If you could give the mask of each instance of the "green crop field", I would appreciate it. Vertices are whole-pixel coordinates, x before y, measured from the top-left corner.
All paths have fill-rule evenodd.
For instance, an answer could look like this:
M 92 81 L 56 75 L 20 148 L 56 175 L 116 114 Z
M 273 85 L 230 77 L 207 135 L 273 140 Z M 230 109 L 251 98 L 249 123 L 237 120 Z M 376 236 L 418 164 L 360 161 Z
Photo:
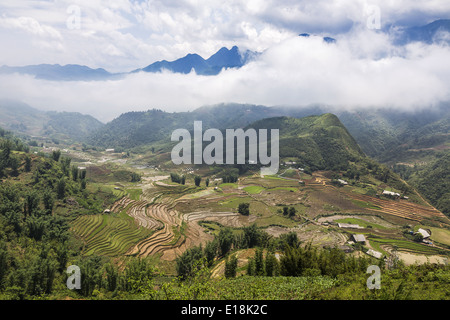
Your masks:
M 423 254 L 440 254 L 440 249 L 433 247 L 427 245 L 406 240 L 388 239 L 374 238 L 370 238 L 369 240 L 372 247 L 376 250 L 382 252 L 386 252 L 380 247 L 383 245 L 396 246 L 398 250 L 411 252 Z
M 85 256 L 94 254 L 108 256 L 116 256 L 125 254 L 129 248 L 138 242 L 138 241 L 150 236 L 153 233 L 150 230 L 137 226 L 132 218 L 123 212 L 118 215 L 108 215 L 104 214 L 94 215 L 88 215 L 82 216 L 75 220 L 71 229 L 75 236 L 83 240 L 85 244 L 84 251 Z
M 265 190 L 266 189 L 260 186 L 247 186 L 249 187 L 245 187 L 244 189 L 247 193 L 252 194 L 258 194 Z

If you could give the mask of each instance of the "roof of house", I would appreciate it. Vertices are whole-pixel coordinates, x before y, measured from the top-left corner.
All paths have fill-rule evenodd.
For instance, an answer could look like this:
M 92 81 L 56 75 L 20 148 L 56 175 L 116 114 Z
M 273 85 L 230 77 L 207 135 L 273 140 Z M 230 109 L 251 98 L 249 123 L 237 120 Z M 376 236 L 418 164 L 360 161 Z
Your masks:
M 366 240 L 364 235 L 360 234 L 353 234 L 353 237 L 356 242 L 365 242 Z
M 373 249 L 369 249 L 367 252 L 367 254 L 368 254 L 374 257 L 379 259 L 380 258 L 382 257 L 382 253 L 374 250 Z
M 382 194 L 384 194 L 394 196 L 401 196 L 399 195 L 401 194 L 390 191 L 384 190 Z
M 430 234 L 425 230 L 421 228 L 420 229 L 419 227 L 418 232 L 422 234 L 423 238 L 431 237 L 430 236 Z
M 338 227 L 343 228 L 348 228 L 361 229 L 362 227 L 356 224 L 340 223 L 338 223 Z

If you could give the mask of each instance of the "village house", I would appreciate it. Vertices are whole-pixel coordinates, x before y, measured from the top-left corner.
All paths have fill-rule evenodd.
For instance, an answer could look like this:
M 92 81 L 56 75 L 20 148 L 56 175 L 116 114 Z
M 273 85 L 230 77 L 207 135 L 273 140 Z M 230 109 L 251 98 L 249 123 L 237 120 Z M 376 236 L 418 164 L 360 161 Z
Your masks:
M 401 195 L 398 193 L 393 192 L 391 191 L 385 190 L 382 192 L 382 196 L 383 195 L 395 198 L 399 198 Z
M 382 254 L 381 252 L 376 251 L 372 249 L 370 249 L 366 252 L 369 256 L 370 255 L 378 259 L 381 259 L 383 255 Z
M 350 239 L 350 240 L 355 242 L 356 243 L 360 243 L 364 244 L 366 243 L 366 239 L 364 235 L 362 234 L 352 234 L 351 238 Z
M 418 229 L 418 233 L 422 234 L 423 238 L 423 239 L 427 239 L 431 236 L 430 234 L 427 230 L 420 228 Z
M 340 223 L 338 223 L 338 227 L 341 228 L 348 228 L 361 229 L 364 228 L 356 224 Z

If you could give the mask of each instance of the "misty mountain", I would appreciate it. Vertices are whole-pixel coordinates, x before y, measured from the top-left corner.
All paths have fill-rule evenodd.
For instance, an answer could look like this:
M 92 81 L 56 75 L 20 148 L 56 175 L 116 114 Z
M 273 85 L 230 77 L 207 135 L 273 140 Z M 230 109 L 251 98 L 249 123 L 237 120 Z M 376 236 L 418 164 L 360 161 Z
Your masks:
M 193 70 L 200 75 L 217 75 L 223 68 L 240 68 L 251 60 L 258 56 L 259 53 L 248 50 L 241 52 L 237 46 L 234 46 L 230 49 L 222 48 L 206 60 L 199 55 L 194 53 L 173 61 L 164 60 L 155 62 L 143 68 L 123 73 L 111 73 L 101 68 L 93 69 L 87 66 L 72 64 L 62 66 L 58 64 L 44 64 L 24 66 L 7 66 L 5 65 L 0 67 L 0 74 L 15 74 L 13 73 L 32 75 L 37 79 L 41 79 L 53 81 L 91 81 L 119 79 L 127 74 L 143 71 L 144 72 L 159 72 L 166 70 L 177 73 L 187 74 Z
M 37 79 L 41 79 L 55 81 L 82 81 L 103 80 L 113 78 L 118 76 L 118 74 L 112 74 L 102 68 L 94 69 L 87 67 L 87 66 L 71 64 L 62 66 L 58 64 L 41 64 L 35 65 L 16 67 L 4 66 L 0 67 L 0 74 L 11 74 L 15 73 L 32 75 Z
M 196 74 L 203 75 L 217 75 L 223 68 L 240 68 L 257 55 L 257 53 L 248 50 L 241 53 L 237 46 L 233 46 L 230 50 L 225 47 L 222 48 L 206 60 L 197 54 L 189 54 L 182 58 L 170 62 L 165 60 L 155 62 L 144 68 L 135 70 L 134 72 L 144 71 L 145 72 L 159 72 L 166 70 L 177 73 L 187 74 L 194 70 Z
M 443 42 L 450 43 L 450 19 L 441 19 L 432 22 L 428 24 L 421 26 L 416 26 L 403 29 L 399 30 L 398 34 L 395 35 L 395 43 L 399 45 L 403 45 L 414 42 L 423 42 L 429 44 L 437 42 Z
M 165 70 L 176 73 L 187 74 L 194 70 L 197 75 L 217 75 L 222 70 L 228 68 L 240 68 L 252 60 L 258 57 L 261 53 L 248 50 L 242 52 L 236 45 L 230 49 L 224 47 L 206 59 L 195 53 L 191 53 L 181 58 L 171 61 L 163 60 L 154 62 L 145 67 L 122 73 L 111 73 L 101 68 L 93 69 L 84 65 L 70 64 L 62 66 L 58 64 L 44 64 L 24 66 L 7 66 L 5 65 L 0 67 L 0 74 L 11 74 L 15 73 L 31 75 L 38 79 L 42 79 L 54 81 L 89 81 L 115 79 L 119 79 L 127 74 L 139 72 L 148 72 L 153 73 Z M 439 42 L 443 42 L 450 43 L 450 19 L 441 19 L 422 26 L 417 26 L 405 28 L 397 28 L 393 27 L 385 31 L 391 33 L 395 44 L 400 45 L 405 45 L 412 42 L 423 42 L 429 44 Z M 328 43 L 335 43 L 337 39 L 326 36 L 322 39 Z M 305 37 L 309 37 L 310 33 L 302 33 L 298 36 Z
M 85 115 L 75 112 L 62 112 L 50 111 L 46 112 L 35 109 L 26 104 L 16 101 L 0 100 L 0 126 L 7 130 L 17 133 L 33 136 L 47 137 L 75 141 L 80 141 L 84 139 L 93 132 L 105 125 L 96 119 L 89 115 Z
M 323 40 L 327 43 L 335 43 L 336 41 L 336 39 L 331 37 L 326 36 L 322 38 L 324 39 Z M 303 33 L 299 34 L 300 37 L 304 37 L 306 38 L 310 37 L 310 34 L 308 33 Z

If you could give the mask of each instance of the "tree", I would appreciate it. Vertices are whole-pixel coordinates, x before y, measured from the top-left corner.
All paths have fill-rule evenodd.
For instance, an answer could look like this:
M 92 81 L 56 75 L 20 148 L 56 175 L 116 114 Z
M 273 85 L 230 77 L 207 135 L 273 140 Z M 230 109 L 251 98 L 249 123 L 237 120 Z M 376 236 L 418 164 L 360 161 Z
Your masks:
M 215 238 L 214 240 L 207 243 L 204 250 L 205 256 L 209 267 L 212 266 L 212 265 L 217 254 L 218 248 L 218 242 Z
M 218 238 L 219 248 L 221 256 L 225 256 L 231 249 L 233 242 L 234 239 L 232 231 L 230 228 L 226 227 L 227 228 L 222 228 L 219 233 Z
M 73 167 L 72 165 L 72 179 L 75 181 L 79 180 L 78 179 L 79 171 L 78 167 L 74 165 Z
M 16 177 L 19 175 L 19 170 L 18 172 L 19 166 L 19 161 L 17 157 L 13 156 L 10 158 L 9 164 L 11 168 L 11 176 Z
M 60 158 L 61 168 L 62 170 L 64 175 L 68 177 L 70 176 L 70 168 L 71 158 L 66 157 L 62 157 Z
M 3 289 L 3 281 L 5 278 L 8 272 L 8 268 L 9 254 L 6 245 L 6 243 L 0 240 L 0 289 Z
M 248 260 L 247 269 L 247 275 L 250 276 L 254 276 L 255 274 L 255 262 L 254 258 L 250 257 Z
M 30 216 L 34 214 L 37 209 L 39 205 L 39 197 L 37 193 L 37 191 L 30 191 L 26 193 L 25 198 L 24 210 L 24 214 Z
M 423 240 L 423 235 L 420 233 L 418 232 L 414 234 L 414 238 L 413 238 L 415 242 L 422 242 Z
M 31 170 L 31 158 L 28 156 L 26 156 L 25 159 L 25 166 L 24 168 L 26 172 L 30 172 Z
M 295 215 L 297 211 L 294 207 L 290 207 L 289 210 L 289 217 L 291 217 L 295 216 Z
M 54 150 L 52 153 L 52 159 L 57 162 L 59 161 L 61 155 L 61 151 L 58 149 L 59 150 Z
M 225 265 L 225 277 L 228 278 L 232 278 L 236 277 L 237 268 L 237 264 L 238 260 L 236 256 L 237 255 L 232 255 L 232 256 L 230 259 L 226 258 Z
M 289 233 L 282 234 L 279 238 L 280 240 L 280 244 L 279 248 L 282 249 L 283 249 L 287 246 L 295 248 L 298 246 L 299 242 L 297 233 L 293 232 L 289 232 Z
M 247 248 L 252 248 L 260 244 L 261 237 L 261 233 L 258 229 L 255 223 L 251 225 L 243 228 L 244 234 L 244 241 L 246 244 Z
M 202 261 L 204 257 L 203 251 L 201 246 L 197 246 L 199 247 L 194 247 L 185 251 L 182 255 L 176 258 L 176 268 L 178 276 L 183 280 L 193 276 L 198 270 L 197 269 L 202 267 Z
M 112 292 L 116 290 L 118 286 L 119 282 L 119 273 L 117 267 L 115 267 L 112 263 L 108 263 L 104 266 L 106 277 L 106 288 L 107 290 Z
M 261 276 L 265 275 L 265 267 L 263 255 L 263 248 L 259 247 L 256 249 L 255 256 L 255 275 L 257 276 Z
M 269 252 L 266 254 L 265 263 L 265 268 L 266 276 L 273 276 L 277 274 L 278 272 L 278 261 L 273 252 Z
M 81 275 L 81 289 L 78 290 L 81 295 L 87 296 L 91 296 L 93 292 L 96 287 L 100 287 L 102 283 L 102 266 L 103 264 L 99 256 L 89 256 L 91 257 L 82 259 L 75 264 L 80 267 Z
M 82 190 L 86 189 L 86 179 L 82 179 L 80 185 L 80 186 Z
M 199 176 L 195 176 L 194 179 L 195 184 L 197 187 L 200 186 L 201 181 L 201 177 Z
M 86 178 L 86 170 L 80 170 L 79 173 L 79 178 L 82 180 Z
M 238 212 L 243 215 L 247 215 L 248 216 L 250 214 L 249 209 L 250 204 L 248 203 L 240 203 L 238 206 Z
M 64 199 L 66 191 L 66 182 L 63 176 L 58 182 L 57 185 L 57 195 L 58 199 Z
M 52 193 L 49 189 L 47 189 L 43 192 L 42 199 L 46 213 L 46 214 L 50 215 L 52 213 L 54 205 L 55 200 Z
M 141 177 L 138 173 L 132 172 L 131 175 L 131 182 L 137 182 L 141 181 Z
M 206 188 L 207 186 L 208 188 L 210 180 L 208 177 L 205 181 Z

